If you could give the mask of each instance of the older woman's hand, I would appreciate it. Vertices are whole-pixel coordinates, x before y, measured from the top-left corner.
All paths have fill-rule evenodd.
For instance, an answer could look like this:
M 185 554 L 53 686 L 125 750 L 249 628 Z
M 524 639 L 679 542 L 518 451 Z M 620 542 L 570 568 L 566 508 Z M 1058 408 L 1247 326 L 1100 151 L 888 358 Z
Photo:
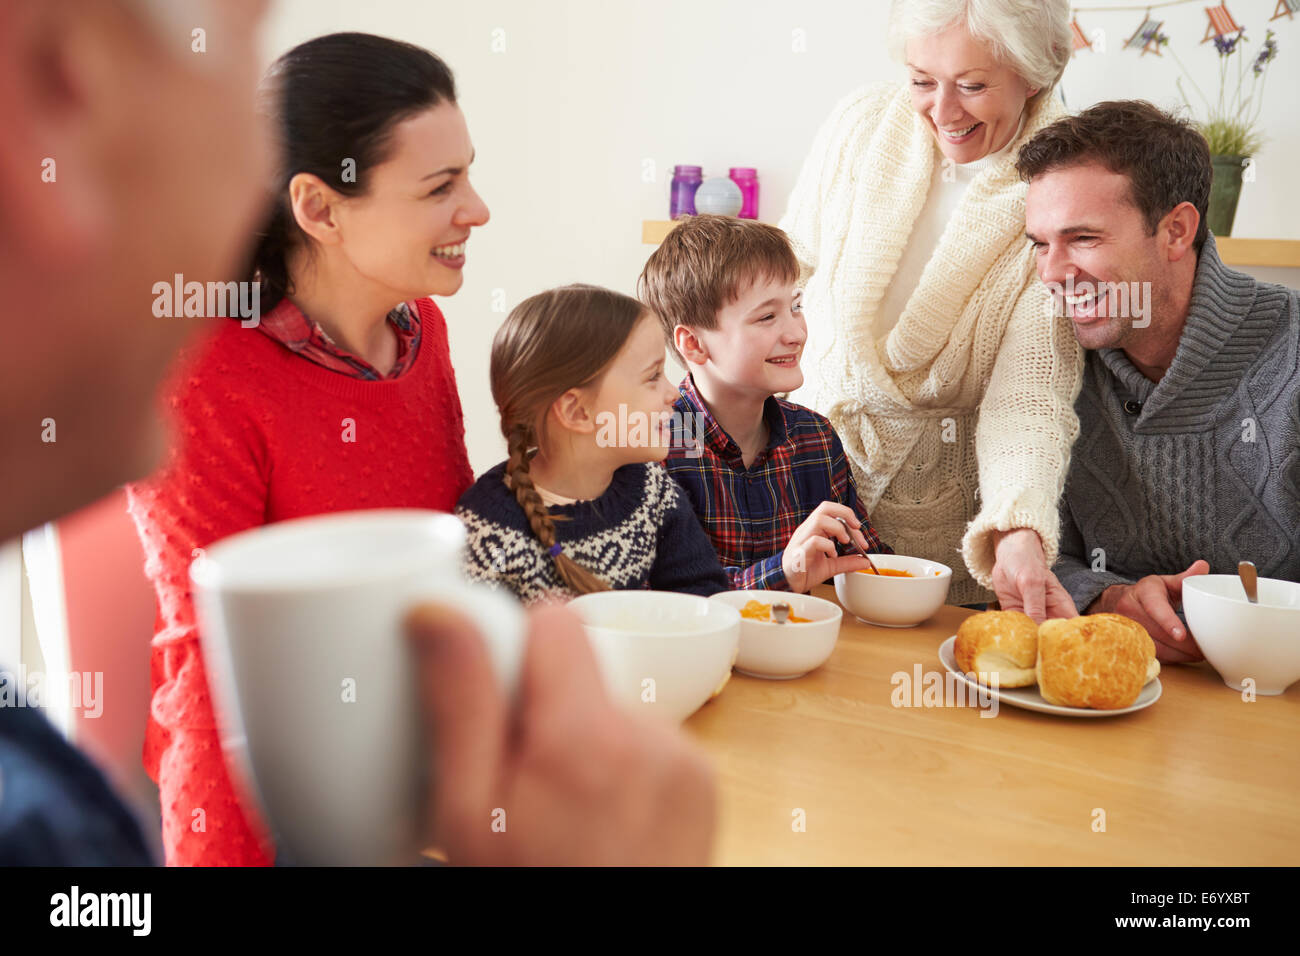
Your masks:
M 1069 594 L 1047 566 L 1041 540 L 1037 532 L 1029 529 L 1016 529 L 1008 532 L 998 532 L 995 544 L 995 564 L 992 575 L 994 589 L 1003 610 L 1022 610 L 1037 622 L 1050 618 L 1077 616 L 1077 611 Z

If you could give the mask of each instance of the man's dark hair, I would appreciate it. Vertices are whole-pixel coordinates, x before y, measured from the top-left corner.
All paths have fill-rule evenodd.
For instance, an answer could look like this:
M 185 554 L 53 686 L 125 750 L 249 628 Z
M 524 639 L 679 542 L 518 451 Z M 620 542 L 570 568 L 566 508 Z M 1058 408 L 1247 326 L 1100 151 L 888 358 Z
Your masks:
M 1195 205 L 1200 217 L 1194 245 L 1198 255 L 1208 234 L 1207 213 L 1213 172 L 1207 141 L 1190 123 L 1172 115 L 1143 100 L 1102 102 L 1076 115 L 1055 122 L 1036 133 L 1019 151 L 1016 169 L 1025 182 L 1055 169 L 1094 162 L 1129 178 L 1132 204 L 1140 211 L 1152 235 L 1165 215 L 1184 201 Z

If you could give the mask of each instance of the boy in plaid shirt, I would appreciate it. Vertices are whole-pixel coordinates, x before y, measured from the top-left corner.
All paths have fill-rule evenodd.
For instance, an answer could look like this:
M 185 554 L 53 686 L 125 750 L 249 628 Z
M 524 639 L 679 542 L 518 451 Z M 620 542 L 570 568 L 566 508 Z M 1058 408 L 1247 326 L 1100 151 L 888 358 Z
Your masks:
M 866 560 L 852 553 L 840 556 L 851 540 L 866 552 L 893 553 L 875 532 L 857 494 L 840 441 L 826 417 L 777 397 L 803 385 L 799 360 L 807 335 L 797 290 L 798 264 L 785 233 L 775 227 L 750 220 L 706 215 L 690 217 L 676 226 L 648 261 L 638 286 L 642 300 L 659 316 L 669 343 L 688 370 L 671 422 L 673 435 L 665 465 L 689 497 L 735 588 L 786 589 L 803 593 L 839 573 L 867 568 Z

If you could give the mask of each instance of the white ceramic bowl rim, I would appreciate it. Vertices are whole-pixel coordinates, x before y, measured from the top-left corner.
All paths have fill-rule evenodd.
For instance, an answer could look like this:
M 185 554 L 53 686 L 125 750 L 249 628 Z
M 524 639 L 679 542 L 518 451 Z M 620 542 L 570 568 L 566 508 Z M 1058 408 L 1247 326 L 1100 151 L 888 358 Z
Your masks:
M 721 603 L 736 607 L 738 611 L 749 600 L 758 600 L 771 604 L 786 597 L 793 597 L 798 600 L 810 602 L 815 613 L 823 613 L 823 616 L 800 622 L 788 622 L 779 626 L 775 621 L 763 621 L 741 617 L 742 623 L 759 626 L 804 628 L 822 625 L 837 618 L 842 618 L 843 610 L 839 604 L 814 595 L 755 589 L 757 590 L 738 590 L 718 592 L 710 597 Z M 807 616 L 807 611 L 795 611 L 801 616 Z M 732 599 L 741 602 L 736 605 L 731 604 Z M 764 601 L 764 596 L 770 596 L 770 600 Z
M 702 596 L 675 592 L 638 590 L 612 590 L 579 596 L 568 604 L 582 620 L 585 628 L 605 633 L 660 638 L 674 638 L 686 640 L 716 633 L 734 625 L 741 620 L 739 611 L 730 605 L 712 601 Z M 672 620 L 664 622 L 624 621 L 640 607 L 671 606 L 687 609 L 684 615 L 672 615 Z M 619 614 L 624 618 L 611 623 L 598 619 L 603 614 Z
M 1246 608 L 1256 607 L 1274 610 L 1300 612 L 1300 583 L 1262 577 L 1258 579 L 1259 605 L 1251 605 L 1247 599 L 1239 577 L 1233 574 L 1201 575 L 1185 578 L 1183 586 L 1206 596 Z
M 881 575 L 879 576 L 866 573 L 860 576 L 876 580 L 888 580 L 898 582 L 907 582 L 940 580 L 951 577 L 952 573 L 951 567 L 934 560 L 905 555 L 871 554 L 871 560 L 879 566 L 892 569 L 911 570 L 918 564 L 928 571 L 939 569 L 939 574 L 914 574 L 911 578 Z M 860 574 L 856 571 L 851 572 L 842 572 L 847 579 Z M 891 563 L 896 559 L 903 559 L 898 565 Z

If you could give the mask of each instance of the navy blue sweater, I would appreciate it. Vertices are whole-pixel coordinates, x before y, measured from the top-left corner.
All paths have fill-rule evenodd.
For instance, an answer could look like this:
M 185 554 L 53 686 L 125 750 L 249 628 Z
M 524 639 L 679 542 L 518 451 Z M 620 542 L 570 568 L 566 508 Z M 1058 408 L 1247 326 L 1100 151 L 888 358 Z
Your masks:
M 729 589 L 729 581 L 710 542 L 683 492 L 660 463 L 627 465 L 617 469 L 607 490 L 599 498 L 549 508 L 563 553 L 607 582 L 614 589 L 654 589 L 706 595 Z M 468 528 L 466 571 L 470 579 L 500 583 L 515 593 L 525 605 L 552 596 L 574 597 L 561 580 L 553 560 L 532 531 L 513 491 L 506 482 L 504 461 L 483 474 L 461 498 L 455 511 Z
M 13 689 L 2 686 L 14 678 L 7 672 L 0 672 L 0 785 L 0 866 L 58 866 L 151 865 L 154 861 L 134 817 L 116 797 L 101 773 L 87 760 L 67 744 L 36 707 L 12 705 Z

